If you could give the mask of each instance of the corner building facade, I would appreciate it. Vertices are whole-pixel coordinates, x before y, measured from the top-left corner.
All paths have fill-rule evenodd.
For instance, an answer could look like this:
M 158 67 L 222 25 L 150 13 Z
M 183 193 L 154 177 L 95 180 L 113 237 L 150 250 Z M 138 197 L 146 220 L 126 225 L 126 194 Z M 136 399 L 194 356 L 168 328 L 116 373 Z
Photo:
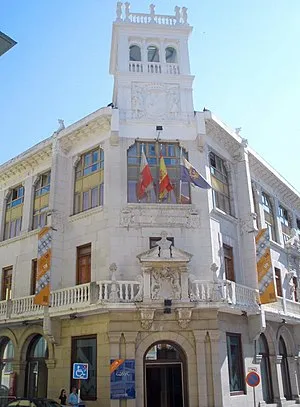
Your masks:
M 188 39 L 192 29 L 188 23 L 186 8 L 175 7 L 175 15 L 157 15 L 154 6 L 145 14 L 131 12 L 128 4 L 117 3 L 117 20 L 113 23 L 110 70 L 114 78 L 113 103 L 65 128 L 62 122 L 54 135 L 0 167 L 0 260 L 1 278 L 0 333 L 1 384 L 17 395 L 57 398 L 61 388 L 69 389 L 73 383 L 72 366 L 75 361 L 89 363 L 89 379 L 81 382 L 82 398 L 88 407 L 153 407 L 213 407 L 253 405 L 253 391 L 244 381 L 248 371 L 255 370 L 262 378 L 256 389 L 256 401 L 261 406 L 289 406 L 299 403 L 299 381 L 300 307 L 298 302 L 300 210 L 299 193 L 248 146 L 247 142 L 208 111 L 194 112 L 192 92 L 193 79 L 189 64 Z M 50 226 L 52 235 L 51 260 L 51 294 L 49 308 L 34 304 L 37 270 L 38 230 L 45 225 Z M 275 300 L 270 304 L 259 305 L 255 235 L 263 227 L 269 230 Z M 110 398 L 110 362 L 117 359 L 134 360 L 135 398 L 124 401 Z M 210 183 L 211 189 L 194 188 L 180 180 L 180 155 L 185 156 Z M 153 188 L 139 201 L 136 195 L 142 151 L 144 151 L 153 176 Z M 163 156 L 173 188 L 163 200 L 158 199 L 160 154 Z

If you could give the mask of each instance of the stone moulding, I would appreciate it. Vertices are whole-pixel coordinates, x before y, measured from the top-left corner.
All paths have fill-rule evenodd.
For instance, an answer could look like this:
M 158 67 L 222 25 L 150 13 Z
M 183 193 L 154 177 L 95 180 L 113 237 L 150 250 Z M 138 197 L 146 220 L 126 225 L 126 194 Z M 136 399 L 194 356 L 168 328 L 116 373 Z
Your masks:
M 134 205 L 129 205 L 121 210 L 120 217 L 120 227 L 136 227 L 151 226 L 155 227 L 160 226 L 195 228 L 200 227 L 200 216 L 199 211 L 188 205 L 149 204 L 138 204 Z

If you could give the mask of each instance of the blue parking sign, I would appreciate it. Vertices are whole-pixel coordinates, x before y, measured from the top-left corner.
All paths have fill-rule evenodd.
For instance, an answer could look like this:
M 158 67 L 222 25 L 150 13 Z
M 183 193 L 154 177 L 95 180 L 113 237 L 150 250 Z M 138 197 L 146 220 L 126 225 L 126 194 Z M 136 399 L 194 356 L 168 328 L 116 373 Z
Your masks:
M 86 363 L 74 363 L 73 366 L 73 379 L 81 379 L 85 380 L 88 379 L 88 364 Z

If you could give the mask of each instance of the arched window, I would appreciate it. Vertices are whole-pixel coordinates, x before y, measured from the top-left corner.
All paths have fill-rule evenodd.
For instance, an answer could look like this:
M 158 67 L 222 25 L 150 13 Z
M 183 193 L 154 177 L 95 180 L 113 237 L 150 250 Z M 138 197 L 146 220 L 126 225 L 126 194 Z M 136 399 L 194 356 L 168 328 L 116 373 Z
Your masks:
M 175 49 L 172 47 L 167 47 L 165 51 L 165 55 L 166 63 L 177 63 L 177 54 L 176 49 Z
M 33 223 L 32 228 L 35 229 L 46 226 L 47 222 L 47 212 L 49 208 L 49 204 L 50 186 L 51 171 L 49 171 L 41 175 L 40 175 L 35 186 L 34 191 L 33 215 Z
M 131 45 L 129 48 L 129 60 L 132 61 L 141 61 L 141 50 L 139 46 L 135 45 Z
M 266 227 L 268 228 L 269 234 L 271 240 L 276 241 L 275 223 L 273 206 L 271 200 L 270 196 L 268 195 L 264 192 L 262 192 L 262 203 L 264 211 L 264 215 Z
M 289 371 L 288 358 L 286 346 L 282 336 L 280 336 L 279 341 L 279 353 L 282 357 L 281 364 L 281 373 L 283 386 L 284 396 L 287 400 L 291 400 L 292 399 L 292 395 L 290 377 Z
M 4 385 L 9 391 L 10 374 L 12 373 L 12 363 L 14 359 L 14 349 L 12 341 L 8 338 L 3 336 L 0 340 L 0 366 L 1 368 L 0 373 L 1 377 L 0 378 L 0 384 L 2 389 Z
M 159 62 L 159 51 L 157 47 L 152 45 L 151 45 L 147 47 L 148 57 L 148 62 Z
M 228 176 L 224 160 L 211 151 L 209 155 L 210 164 L 211 180 L 213 195 L 214 205 L 221 210 L 228 214 L 231 214 L 230 196 L 229 189 L 229 183 Z
M 187 368 L 186 357 L 182 349 L 174 343 L 163 341 L 151 346 L 145 354 L 144 359 L 144 363 L 145 407 L 157 406 L 159 407 L 170 406 L 182 407 L 187 405 Z
M 23 206 L 24 198 L 24 188 L 21 184 L 17 187 L 12 189 L 9 193 L 6 203 L 5 227 L 4 232 L 4 240 L 20 235 L 22 223 Z
M 28 348 L 26 362 L 26 376 L 25 395 L 28 397 L 47 397 L 47 392 L 48 372 L 46 362 L 47 357 L 48 359 L 48 348 L 47 343 L 43 336 L 37 334 L 31 341 Z
M 103 205 L 104 181 L 104 151 L 99 147 L 96 148 L 81 155 L 75 171 L 75 182 L 74 205 L 74 214 L 102 205 Z
M 269 353 L 269 349 L 268 344 L 266 338 L 264 334 L 261 334 L 259 338 L 259 353 L 261 356 L 261 375 L 263 395 L 263 398 L 266 403 L 273 403 L 273 393 L 272 378 L 270 366 Z
M 128 202 L 134 203 L 138 202 L 145 203 L 184 203 L 182 204 L 191 203 L 189 183 L 180 181 L 180 161 L 181 149 L 178 143 L 169 143 L 147 142 L 142 143 L 138 141 L 129 148 L 127 156 L 128 195 Z M 139 196 L 138 189 L 138 185 L 141 178 L 142 150 L 143 148 L 153 181 L 152 185 L 148 188 L 142 196 Z M 159 194 L 160 155 L 163 156 L 169 178 L 173 188 L 163 199 L 160 199 Z M 184 150 L 182 153 L 187 159 L 187 155 Z

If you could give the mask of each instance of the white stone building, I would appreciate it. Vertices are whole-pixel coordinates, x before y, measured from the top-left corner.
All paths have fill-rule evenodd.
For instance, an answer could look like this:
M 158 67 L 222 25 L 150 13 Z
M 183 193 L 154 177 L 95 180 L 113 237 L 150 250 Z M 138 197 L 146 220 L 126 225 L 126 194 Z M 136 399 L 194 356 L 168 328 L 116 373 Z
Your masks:
M 194 111 L 192 92 L 193 78 L 189 64 L 188 39 L 193 28 L 188 24 L 186 8 L 175 7 L 175 15 L 158 15 L 151 4 L 149 14 L 131 13 L 129 5 L 118 2 L 116 20 L 113 24 L 110 71 L 114 78 L 113 103 L 65 128 L 62 121 L 54 135 L 0 166 L 0 260 L 1 280 L 0 325 L 1 384 L 8 387 L 18 395 L 58 397 L 61 388 L 71 389 L 73 362 L 88 362 L 90 379 L 81 382 L 81 394 L 87 406 L 190 407 L 253 406 L 253 391 L 244 381 L 249 370 L 256 370 L 262 379 L 255 391 L 256 405 L 284 406 L 299 403 L 299 381 L 300 307 L 298 301 L 300 210 L 300 197 L 297 191 L 247 145 L 247 141 L 225 125 L 209 111 Z M 52 229 L 51 299 L 49 307 L 34 305 L 38 230 L 47 223 Z M 257 229 L 269 228 L 274 283 L 276 287 L 276 302 L 259 306 L 255 237 Z M 135 359 L 135 398 L 122 401 L 110 399 L 110 363 L 116 359 Z M 180 180 L 180 156 L 182 152 L 211 184 L 213 189 L 193 188 Z M 139 202 L 136 196 L 142 147 L 146 155 L 154 181 L 154 188 Z M 159 157 L 162 152 L 173 187 L 164 201 L 158 200 Z

